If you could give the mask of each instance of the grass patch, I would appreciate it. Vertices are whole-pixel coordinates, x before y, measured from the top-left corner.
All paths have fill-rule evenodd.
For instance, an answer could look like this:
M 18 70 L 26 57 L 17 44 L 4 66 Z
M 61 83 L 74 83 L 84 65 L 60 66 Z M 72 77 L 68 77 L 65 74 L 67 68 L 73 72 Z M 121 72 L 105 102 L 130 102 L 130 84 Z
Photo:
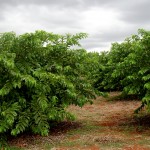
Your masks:
M 150 139 L 146 137 L 143 137 L 145 138 L 141 138 L 143 139 L 139 141 L 138 144 L 142 145 L 143 146 L 149 146 L 150 148 Z
M 62 147 L 60 146 L 69 147 L 74 147 L 78 145 L 78 146 L 82 146 L 83 144 L 83 142 L 79 140 L 75 141 L 71 141 L 67 140 L 65 141 L 64 141 L 58 146 Z
M 115 149 L 122 148 L 125 144 L 122 142 L 117 142 L 113 143 L 106 143 L 100 144 L 100 147 L 104 149 L 107 149 L 105 148 L 110 149 Z
M 85 124 L 81 127 L 77 129 L 74 130 L 70 130 L 68 133 L 68 135 L 72 135 L 79 134 L 83 135 L 86 134 L 90 134 L 94 132 L 95 133 L 98 131 L 102 131 L 104 127 L 100 126 L 98 126 L 91 124 L 87 123 Z
M 24 148 L 12 147 L 10 147 L 10 150 L 26 150 Z
M 54 146 L 54 145 L 47 143 L 44 145 L 44 149 L 47 150 L 51 150 Z

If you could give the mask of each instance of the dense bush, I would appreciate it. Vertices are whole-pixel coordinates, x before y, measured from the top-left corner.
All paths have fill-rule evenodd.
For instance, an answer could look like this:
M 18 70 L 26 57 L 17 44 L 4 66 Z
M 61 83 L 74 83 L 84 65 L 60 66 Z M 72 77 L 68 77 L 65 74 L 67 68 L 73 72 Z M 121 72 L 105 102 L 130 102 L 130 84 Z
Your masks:
M 139 111 L 142 107 L 146 106 L 150 111 L 150 57 L 150 32 L 140 29 L 138 33 L 138 35 L 134 35 L 129 38 L 128 38 L 122 43 L 114 43 L 111 48 L 110 52 L 100 55 L 106 60 L 102 64 L 100 68 L 99 75 L 97 76 L 97 80 L 95 83 L 95 87 L 99 89 L 101 91 L 107 91 L 118 90 L 123 91 L 124 94 L 129 95 L 135 95 L 142 99 L 142 103 L 141 107 L 136 110 Z
M 31 131 L 31 132 L 43 135 L 48 135 L 51 124 L 53 122 L 61 121 L 65 119 L 73 119 L 73 115 L 66 111 L 67 107 L 72 104 L 82 107 L 87 102 L 92 102 L 91 99 L 95 98 L 95 92 L 97 93 L 94 87 L 100 91 L 99 94 L 105 94 L 102 92 L 114 91 L 118 90 L 123 92 L 126 95 L 135 95 L 142 100 L 142 105 L 135 111 L 137 112 L 145 106 L 150 111 L 150 49 L 150 31 L 139 30 L 138 34 L 130 37 L 121 43 L 113 43 L 110 52 L 102 52 L 101 54 L 95 53 L 87 53 L 87 51 L 83 49 L 78 49 L 74 50 L 73 47 L 80 46 L 79 40 L 86 37 L 87 35 L 83 33 L 72 35 L 67 34 L 63 36 L 42 31 L 37 31 L 34 33 L 29 33 L 18 36 L 14 33 L 5 33 L 0 35 L 0 103 L 0 148 L 7 144 L 6 139 L 9 134 L 15 136 L 25 131 Z
M 82 33 L 74 35 L 70 35 L 68 34 L 63 36 L 45 32 L 46 31 L 37 31 L 34 33 L 29 33 L 18 36 L 14 33 L 5 33 L 0 35 L 0 107 L 0 138 L 4 140 L 4 135 L 9 134 L 16 136 L 18 134 L 27 130 L 43 135 L 48 135 L 51 126 L 50 122 L 55 121 L 60 121 L 66 119 L 73 119 L 73 116 L 64 109 L 72 104 L 77 105 L 82 107 L 85 103 L 90 102 L 95 96 L 93 89 L 85 73 L 85 67 L 83 64 L 85 59 L 86 51 L 81 49 L 77 50 L 72 50 L 71 47 L 75 45 L 80 45 L 79 40 L 86 37 L 86 34 Z

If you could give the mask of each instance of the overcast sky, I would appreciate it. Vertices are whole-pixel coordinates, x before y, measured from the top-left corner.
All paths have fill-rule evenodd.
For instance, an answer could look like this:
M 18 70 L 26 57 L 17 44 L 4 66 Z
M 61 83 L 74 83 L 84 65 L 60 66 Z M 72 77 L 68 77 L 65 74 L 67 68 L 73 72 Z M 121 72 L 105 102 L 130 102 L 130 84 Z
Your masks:
M 139 28 L 143 28 L 150 31 L 150 0 L 0 0 L 0 32 L 4 32 L 13 31 L 19 34 L 27 32 L 33 32 L 36 30 L 45 30 L 49 32 L 57 33 L 61 34 L 68 33 L 75 34 L 73 33 L 84 32 L 89 33 L 89 37 L 81 42 L 83 47 L 89 51 L 101 51 L 110 49 L 111 43 L 123 41 L 124 39 L 132 34 L 135 34 Z

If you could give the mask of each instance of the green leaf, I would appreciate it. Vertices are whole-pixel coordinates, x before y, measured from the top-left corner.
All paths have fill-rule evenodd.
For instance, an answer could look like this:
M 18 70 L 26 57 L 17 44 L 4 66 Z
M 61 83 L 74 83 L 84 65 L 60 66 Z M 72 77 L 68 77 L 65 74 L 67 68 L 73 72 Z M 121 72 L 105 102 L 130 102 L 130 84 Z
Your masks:
M 147 75 L 142 77 L 143 80 L 145 81 L 150 80 L 150 74 Z
M 144 88 L 148 89 L 149 91 L 150 89 L 150 82 L 149 82 L 145 84 L 144 83 Z
M 39 105 L 42 109 L 44 112 L 48 106 L 48 100 L 46 96 L 44 95 L 40 95 L 37 100 L 37 101 Z

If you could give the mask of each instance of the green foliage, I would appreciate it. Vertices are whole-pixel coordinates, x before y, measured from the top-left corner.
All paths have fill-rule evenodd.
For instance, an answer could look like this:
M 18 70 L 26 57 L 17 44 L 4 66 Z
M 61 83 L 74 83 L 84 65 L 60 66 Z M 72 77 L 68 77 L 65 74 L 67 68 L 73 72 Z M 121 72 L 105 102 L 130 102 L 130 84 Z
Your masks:
M 59 35 L 42 31 L 37 31 L 34 33 L 28 33 L 18 36 L 14 33 L 5 33 L 0 35 L 0 108 L 0 136 L 7 133 L 15 136 L 27 130 L 43 135 L 48 135 L 51 126 L 50 122 L 55 121 L 61 121 L 65 119 L 73 119 L 73 116 L 69 113 L 65 111 L 67 107 L 72 104 L 77 105 L 81 107 L 86 103 L 91 101 L 95 96 L 94 91 L 90 82 L 89 81 L 88 76 L 85 72 L 85 68 L 84 61 L 86 60 L 87 52 L 82 49 L 76 50 L 72 50 L 71 47 L 75 45 L 80 46 L 79 40 L 86 37 L 88 35 L 81 33 L 74 35 L 67 34 L 65 35 Z
M 74 46 L 80 46 L 79 40 L 88 36 L 83 33 L 72 35 L 68 34 L 64 35 L 59 35 L 42 31 L 37 31 L 34 33 L 28 33 L 18 36 L 14 33 L 6 33 L 0 34 L 0 74 L 1 72 L 0 81 L 0 133 L 1 143 L 0 147 L 6 147 L 6 134 L 15 136 L 28 130 L 41 135 L 48 135 L 52 122 L 58 122 L 67 119 L 74 119 L 73 115 L 66 111 L 66 108 L 70 105 L 76 105 L 81 107 L 86 103 L 90 102 L 90 104 L 97 93 L 105 96 L 105 92 L 118 90 L 123 92 L 123 95 L 134 95 L 142 100 L 142 104 L 135 112 L 139 111 L 146 106 L 147 110 L 150 111 L 150 58 L 149 60 L 150 52 L 150 31 L 146 31 L 140 28 L 137 35 L 133 35 L 121 43 L 113 43 L 110 52 L 94 53 L 87 53 L 87 51 L 83 49 L 73 49 Z
M 122 43 L 114 43 L 110 51 L 104 55 L 100 57 L 107 58 L 100 68 L 99 75 L 97 80 L 95 83 L 95 87 L 99 89 L 101 91 L 107 91 L 118 90 L 123 91 L 124 94 L 129 95 L 135 95 L 139 97 L 142 101 L 141 107 L 140 107 L 135 111 L 141 110 L 145 105 L 150 111 L 150 67 L 149 69 L 150 63 L 150 58 L 149 60 L 150 52 L 150 32 L 142 29 L 140 29 L 138 33 L 138 35 L 134 35 L 129 38 L 128 38 Z

